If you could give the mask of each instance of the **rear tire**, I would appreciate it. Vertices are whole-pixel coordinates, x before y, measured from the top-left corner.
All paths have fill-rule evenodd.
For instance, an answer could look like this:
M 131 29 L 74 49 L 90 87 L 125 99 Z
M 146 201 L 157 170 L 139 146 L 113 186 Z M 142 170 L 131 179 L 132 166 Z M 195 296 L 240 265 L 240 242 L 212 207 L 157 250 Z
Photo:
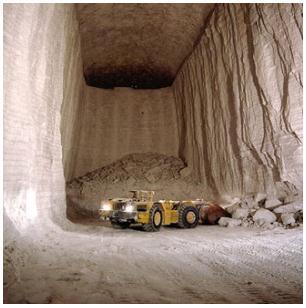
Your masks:
M 181 205 L 178 209 L 178 215 L 179 217 L 178 222 L 178 226 L 181 228 L 194 228 L 198 225 L 199 221 L 199 213 L 198 209 L 192 206 L 185 205 Z
M 153 205 L 149 212 L 149 221 L 148 223 L 143 225 L 143 227 L 144 231 L 151 232 L 155 232 L 159 231 L 160 227 L 161 227 L 163 218 L 163 214 L 161 209 L 160 206 L 156 205 Z
M 119 222 L 111 221 L 111 223 L 114 228 L 121 229 L 125 229 L 129 227 L 130 225 L 130 223 L 128 222 Z

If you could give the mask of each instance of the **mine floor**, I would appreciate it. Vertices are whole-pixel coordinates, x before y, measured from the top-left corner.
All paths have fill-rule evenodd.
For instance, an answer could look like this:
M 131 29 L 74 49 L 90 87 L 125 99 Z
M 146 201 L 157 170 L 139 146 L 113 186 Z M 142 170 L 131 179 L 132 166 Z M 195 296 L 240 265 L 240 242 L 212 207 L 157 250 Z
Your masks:
M 302 303 L 302 228 L 287 230 L 281 228 L 268 231 L 240 227 L 232 228 L 225 228 L 217 226 L 199 226 L 195 229 L 187 230 L 164 227 L 157 233 L 147 233 L 133 229 L 121 230 L 113 229 L 108 223 L 100 224 L 92 224 L 89 220 L 72 224 L 71 231 L 64 231 L 55 225 L 52 229 L 49 225 L 44 231 L 36 233 L 37 238 L 36 242 L 29 252 L 27 257 L 19 261 L 22 265 L 19 277 L 8 286 L 5 295 L 7 301 L 15 303 L 171 303 Z

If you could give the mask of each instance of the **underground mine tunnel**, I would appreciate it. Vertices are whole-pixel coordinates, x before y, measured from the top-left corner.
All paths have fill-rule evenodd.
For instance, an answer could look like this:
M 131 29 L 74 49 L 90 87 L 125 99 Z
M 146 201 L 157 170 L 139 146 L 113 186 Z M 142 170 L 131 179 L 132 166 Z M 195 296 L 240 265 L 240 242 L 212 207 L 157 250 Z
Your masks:
M 302 303 L 303 186 L 302 143 L 303 139 L 302 4 L 200 4 L 111 4 L 21 4 L 4 4 L 4 297 L 4 303 Z M 154 200 L 175 200 L 180 207 L 184 200 L 198 200 L 201 204 L 197 213 L 200 223 L 195 228 L 161 227 L 159 232 L 145 232 L 140 228 L 118 229 L 99 219 L 101 201 L 113 198 L 126 197 L 129 190 L 155 191 Z

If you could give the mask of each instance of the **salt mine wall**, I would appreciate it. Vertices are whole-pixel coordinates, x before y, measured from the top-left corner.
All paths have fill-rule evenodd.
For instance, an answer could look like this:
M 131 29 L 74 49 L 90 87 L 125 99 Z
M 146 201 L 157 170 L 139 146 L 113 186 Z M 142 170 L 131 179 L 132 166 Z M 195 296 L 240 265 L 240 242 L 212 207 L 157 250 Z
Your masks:
M 84 97 L 84 93 L 86 86 L 83 74 L 83 67 L 81 51 L 81 42 L 79 32 L 79 25 L 76 19 L 75 7 L 73 10 L 73 19 L 65 40 L 67 48 L 65 49 L 64 69 L 63 102 L 61 108 L 61 123 L 60 128 L 61 132 L 62 152 L 63 157 L 62 158 L 65 178 L 66 180 L 70 178 L 74 171 L 76 159 L 78 151 L 78 142 L 80 134 L 80 123 L 83 115 L 81 109 L 82 104 Z
M 68 105 L 63 107 L 63 113 L 66 123 L 62 130 L 66 145 L 64 151 L 70 148 L 68 140 L 72 134 L 73 119 L 68 116 L 67 108 L 72 110 L 71 115 L 75 115 L 73 104 L 79 98 L 78 89 L 81 84 L 78 74 L 80 69 L 80 56 L 78 40 L 78 24 L 76 19 L 74 5 L 54 4 L 4 4 L 4 161 L 4 198 L 5 214 L 17 228 L 26 226 L 28 222 L 50 214 L 55 218 L 65 219 L 65 183 L 63 171 L 60 125 L 61 121 L 61 108 L 64 97 L 68 101 Z M 63 158 L 67 160 L 66 153 Z
M 176 101 L 180 143 L 179 155 L 188 165 L 194 176 L 215 194 L 242 194 L 257 191 L 272 191 L 280 181 L 293 183 L 298 189 L 302 189 L 302 14 L 302 4 L 223 4 L 216 7 L 197 46 L 180 70 L 173 85 L 173 89 Z
M 100 89 L 86 86 L 83 99 L 78 116 L 78 137 L 74 146 L 77 150 L 71 175 L 73 177 L 79 176 L 113 162 L 121 158 L 125 155 L 133 153 L 144 153 L 151 152 L 176 156 L 178 155 L 178 138 L 175 107 L 173 93 L 171 88 L 167 88 L 152 90 L 136 90 L 128 88 Z
M 4 197 L 5 213 L 16 226 L 22 226 L 45 213 L 52 213 L 53 217 L 65 219 L 65 182 L 113 162 L 128 154 L 152 152 L 180 157 L 188 167 L 183 170 L 184 177 L 190 172 L 193 182 L 200 182 L 204 190 L 214 197 L 224 194 L 244 194 L 249 192 L 272 190 L 277 183 L 287 181 L 302 189 L 302 4 L 218 4 L 206 23 L 206 27 L 193 52 L 181 67 L 172 86 L 153 90 L 143 90 L 127 88 L 101 89 L 87 86 L 84 81 L 79 28 L 74 4 L 4 4 Z

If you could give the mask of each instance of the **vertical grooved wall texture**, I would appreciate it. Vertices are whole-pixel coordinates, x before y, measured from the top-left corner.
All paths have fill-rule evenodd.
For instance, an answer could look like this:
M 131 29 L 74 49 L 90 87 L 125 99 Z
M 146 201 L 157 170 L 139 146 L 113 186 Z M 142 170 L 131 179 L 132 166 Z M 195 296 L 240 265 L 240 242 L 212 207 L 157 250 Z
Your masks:
M 74 166 L 71 173 L 72 177 L 77 177 L 120 159 L 125 155 L 133 153 L 140 153 L 153 152 L 168 155 L 177 156 L 178 149 L 178 139 L 173 92 L 171 88 L 166 88 L 154 90 L 136 90 L 129 88 L 116 88 L 109 90 L 85 86 L 84 93 L 84 98 L 81 104 L 78 120 L 78 139 L 74 144 L 76 155 L 73 159 Z
M 77 105 L 69 96 L 68 90 L 77 91 L 73 87 L 79 87 L 78 82 L 73 80 L 75 76 L 69 73 L 73 68 L 75 62 L 81 61 L 77 38 L 79 34 L 74 5 L 68 4 L 4 4 L 4 95 L 5 99 L 4 108 L 4 203 L 6 214 L 17 227 L 25 226 L 27 221 L 41 217 L 41 213 L 46 213 L 50 212 L 58 218 L 65 219 L 65 184 L 63 170 L 60 125 L 64 86 L 66 98 Z M 71 133 L 70 120 L 67 116 L 63 134 L 68 140 Z M 64 75 L 71 78 L 64 82 Z M 78 94 L 70 94 L 77 99 Z M 74 61 L 73 57 L 80 57 Z
M 70 179 L 77 165 L 77 157 L 80 134 L 81 134 L 81 126 L 80 124 L 84 115 L 82 108 L 84 99 L 84 94 L 87 87 L 83 75 L 83 69 L 81 51 L 81 45 L 79 31 L 79 25 L 76 21 L 75 9 L 73 12 L 74 16 L 73 23 L 69 28 L 70 29 L 67 33 L 66 43 L 67 47 L 65 51 L 64 81 L 63 102 L 61 110 L 61 133 L 63 161 L 65 180 Z
M 177 108 L 177 116 L 179 128 L 179 154 L 193 171 L 194 175 L 207 186 L 208 191 L 222 195 L 227 193 L 240 194 L 263 190 L 273 191 L 275 182 L 288 181 L 294 184 L 297 188 L 302 189 L 302 4 L 219 4 L 215 9 L 199 43 L 176 77 L 173 87 Z

